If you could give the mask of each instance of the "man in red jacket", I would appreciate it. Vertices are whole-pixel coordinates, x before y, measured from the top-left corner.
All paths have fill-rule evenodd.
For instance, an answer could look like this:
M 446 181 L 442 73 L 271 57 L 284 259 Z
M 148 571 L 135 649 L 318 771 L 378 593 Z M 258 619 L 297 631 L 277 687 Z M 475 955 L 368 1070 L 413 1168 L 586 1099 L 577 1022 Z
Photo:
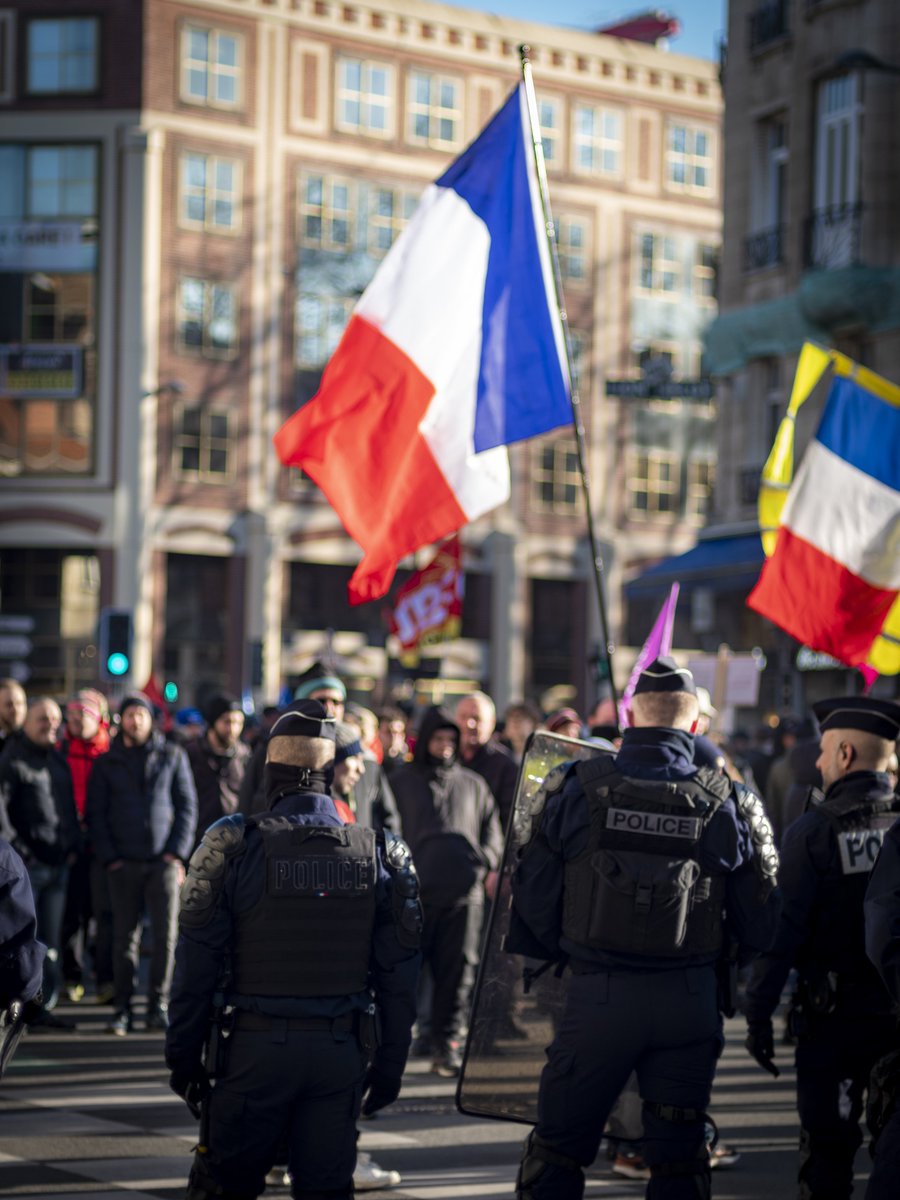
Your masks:
M 93 915 L 96 929 L 94 944 L 91 949 L 98 1002 L 107 1004 L 113 997 L 112 972 L 112 916 L 106 872 L 97 865 L 86 835 L 85 808 L 88 782 L 97 758 L 109 750 L 109 713 L 106 698 L 98 690 L 87 688 L 78 691 L 66 705 L 64 726 L 58 748 L 68 763 L 72 779 L 74 799 L 85 842 L 82 850 L 71 869 L 62 931 L 65 989 L 69 999 L 76 1002 L 85 995 L 84 954 L 88 944 L 89 924 Z

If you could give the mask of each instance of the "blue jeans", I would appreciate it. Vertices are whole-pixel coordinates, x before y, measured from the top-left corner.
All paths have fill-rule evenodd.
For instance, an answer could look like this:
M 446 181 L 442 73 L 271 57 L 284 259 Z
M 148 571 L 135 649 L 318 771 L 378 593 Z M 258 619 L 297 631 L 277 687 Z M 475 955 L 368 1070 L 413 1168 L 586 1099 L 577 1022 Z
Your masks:
M 53 866 L 33 861 L 28 869 L 35 904 L 38 937 L 47 947 L 47 953 L 44 961 L 42 986 L 44 1007 L 50 1009 L 54 1007 L 59 997 L 62 973 L 60 959 L 62 939 L 62 926 L 67 894 L 69 867 L 65 864 Z

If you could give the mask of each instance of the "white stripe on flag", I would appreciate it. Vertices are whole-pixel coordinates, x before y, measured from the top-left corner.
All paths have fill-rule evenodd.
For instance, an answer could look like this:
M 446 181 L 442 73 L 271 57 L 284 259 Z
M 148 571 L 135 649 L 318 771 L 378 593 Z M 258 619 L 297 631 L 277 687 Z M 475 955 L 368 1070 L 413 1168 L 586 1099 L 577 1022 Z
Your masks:
M 808 448 L 795 478 L 782 515 L 782 522 L 796 534 L 873 586 L 888 589 L 900 589 L 900 494 L 840 458 L 814 439 Z

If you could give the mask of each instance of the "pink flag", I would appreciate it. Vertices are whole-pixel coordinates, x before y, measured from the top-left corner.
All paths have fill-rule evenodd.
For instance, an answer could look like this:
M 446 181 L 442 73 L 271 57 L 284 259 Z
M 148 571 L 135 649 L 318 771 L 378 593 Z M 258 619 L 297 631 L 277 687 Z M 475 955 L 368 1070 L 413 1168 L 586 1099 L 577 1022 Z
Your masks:
M 680 585 L 676 582 L 672 584 L 669 595 L 663 605 L 636 661 L 629 680 L 619 701 L 619 727 L 623 729 L 630 725 L 630 704 L 639 676 L 646 666 L 657 658 L 671 653 L 675 614 Z

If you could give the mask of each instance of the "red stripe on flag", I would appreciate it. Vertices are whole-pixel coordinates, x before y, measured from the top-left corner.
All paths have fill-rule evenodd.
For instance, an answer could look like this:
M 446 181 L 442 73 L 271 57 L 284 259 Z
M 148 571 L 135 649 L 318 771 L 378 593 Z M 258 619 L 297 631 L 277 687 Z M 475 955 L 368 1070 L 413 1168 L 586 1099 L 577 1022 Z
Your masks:
M 352 605 L 385 595 L 401 557 L 458 529 L 468 521 L 418 428 L 435 392 L 434 385 L 405 353 L 364 319 L 354 314 L 325 371 L 317 396 L 287 420 L 275 436 L 275 448 L 283 464 L 302 468 L 324 492 L 348 533 L 363 548 L 364 556 L 348 585 Z
M 864 663 L 874 640 L 881 630 L 896 596 L 896 591 L 874 587 L 791 531 L 787 526 L 781 526 L 774 552 L 764 565 L 759 580 L 747 600 L 748 605 L 812 649 L 826 653 L 850 666 Z

